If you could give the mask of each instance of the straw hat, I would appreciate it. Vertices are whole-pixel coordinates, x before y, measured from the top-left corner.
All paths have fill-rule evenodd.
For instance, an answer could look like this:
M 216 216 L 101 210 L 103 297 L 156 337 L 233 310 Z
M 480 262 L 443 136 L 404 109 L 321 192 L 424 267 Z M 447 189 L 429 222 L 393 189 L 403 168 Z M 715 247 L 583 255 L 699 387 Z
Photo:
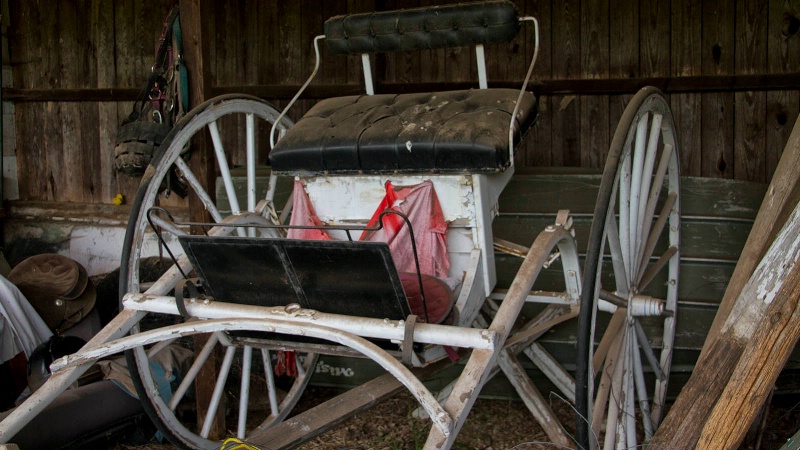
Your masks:
M 41 254 L 27 258 L 12 269 L 7 278 L 16 285 L 49 327 L 55 332 L 60 333 L 82 320 L 91 310 L 95 304 L 96 294 L 94 286 L 89 282 L 86 270 L 82 265 L 67 257 L 56 254 Z

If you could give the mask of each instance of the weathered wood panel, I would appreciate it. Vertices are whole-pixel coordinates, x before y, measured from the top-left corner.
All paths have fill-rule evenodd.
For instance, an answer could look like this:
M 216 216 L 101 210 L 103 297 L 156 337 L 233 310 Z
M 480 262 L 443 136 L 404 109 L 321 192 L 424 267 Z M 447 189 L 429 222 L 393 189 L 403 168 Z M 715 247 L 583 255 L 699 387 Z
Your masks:
M 567 0 L 553 3 L 552 20 L 550 27 L 542 23 L 542 31 L 552 33 L 552 77 L 556 79 L 570 79 L 579 77 L 581 68 L 581 31 L 580 2 L 576 0 Z M 566 96 L 553 96 L 551 105 L 552 135 L 551 159 L 553 166 L 580 166 L 580 158 L 582 143 L 582 137 L 580 131 L 580 99 L 573 95 Z
M 574 0 L 516 0 L 521 12 L 539 18 L 541 47 L 534 80 L 567 82 L 560 92 L 569 91 L 570 82 L 583 92 L 595 82 L 619 80 L 595 95 L 547 94 L 540 98 L 540 118 L 515 158 L 519 166 L 600 167 L 618 119 L 637 86 L 623 81 L 660 78 L 668 88 L 692 77 L 753 77 L 748 86 L 758 87 L 760 76 L 800 74 L 799 0 L 695 0 L 590 2 Z M 138 90 L 147 78 L 164 18 L 174 2 L 80 0 L 55 3 L 11 0 L 9 40 L 16 93 L 73 92 L 103 89 L 109 101 L 58 101 L 28 101 L 17 103 L 17 154 L 22 199 L 107 203 L 119 192 L 132 197 L 138 181 L 112 172 L 115 129 L 130 110 L 130 101 L 118 102 L 120 89 Z M 293 89 L 304 82 L 313 67 L 312 37 L 321 33 L 324 20 L 333 15 L 439 4 L 436 0 L 304 0 L 293 2 L 256 2 L 231 0 L 210 2 L 208 61 L 212 88 L 275 86 L 288 88 L 275 93 L 261 90 L 259 94 L 278 105 L 285 105 Z M 762 182 L 769 181 L 800 105 L 800 90 L 767 86 L 751 92 L 710 92 L 714 79 L 702 79 L 681 93 L 670 95 L 682 150 L 682 175 L 728 178 Z M 382 55 L 373 58 L 375 81 L 391 83 L 434 83 L 443 90 L 452 82 L 477 83 L 474 50 L 465 48 Z M 534 50 L 532 28 L 525 25 L 521 34 L 509 44 L 486 47 L 489 83 L 520 83 Z M 327 54 L 323 44 L 321 70 L 311 88 L 339 86 L 356 92 L 363 83 L 359 57 Z M 303 99 L 288 115 L 297 121 L 315 101 Z
M 672 31 L 671 35 L 672 51 L 671 76 L 696 76 L 701 74 L 702 58 L 702 17 L 701 12 L 702 2 L 691 0 L 672 0 Z M 681 173 L 685 175 L 697 176 L 701 175 L 702 161 L 701 157 L 702 141 L 702 124 L 701 95 L 697 93 L 671 94 L 670 103 L 673 113 L 676 129 L 680 130 L 677 137 L 680 151 Z
M 770 3 L 769 14 L 767 44 L 767 67 L 769 71 L 792 72 L 800 72 L 800 40 L 795 37 L 800 29 L 800 0 L 786 0 L 784 1 L 774 1 Z M 800 105 L 800 91 L 785 91 L 783 92 L 767 92 L 767 114 L 765 126 L 766 136 L 766 168 L 767 182 L 770 181 L 780 158 L 781 154 L 791 132 L 791 126 L 795 123 Z
M 13 37 L 9 39 L 11 61 L 14 71 L 14 86 L 27 89 L 128 88 L 140 88 L 146 79 L 163 19 L 172 2 L 140 2 L 132 0 L 114 2 L 86 1 L 70 2 L 13 2 L 9 6 L 12 22 Z M 98 203 L 109 203 L 118 192 L 131 197 L 139 181 L 115 174 L 112 168 L 114 145 L 117 127 L 130 110 L 130 102 L 44 102 L 18 104 L 16 108 L 17 153 L 21 199 Z
M 765 130 L 766 92 L 739 92 L 735 94 L 734 177 L 738 179 L 764 182 L 766 178 L 765 151 L 766 138 Z M 737 73 L 760 73 L 766 69 L 767 55 L 767 4 L 756 0 L 737 0 L 736 5 L 735 69 Z
M 609 0 L 597 0 L 581 3 L 581 73 L 583 78 L 606 78 L 609 74 L 609 35 L 606 21 L 609 16 Z M 587 96 L 581 99 L 581 109 L 580 126 L 581 140 L 580 167 L 602 167 L 610 143 L 609 130 L 609 97 L 605 95 Z
M 732 178 L 734 173 L 733 141 L 734 123 L 733 93 L 715 93 L 702 95 L 702 151 L 701 176 L 709 177 Z M 734 12 L 733 3 L 729 0 L 714 0 L 702 2 L 702 41 L 703 57 L 701 65 L 701 73 L 717 75 L 733 73 L 734 63 Z
M 639 58 L 641 42 L 639 38 L 640 32 L 640 5 L 632 3 L 629 8 L 622 9 L 610 15 L 609 31 L 610 61 L 609 75 L 618 78 L 630 78 L 638 76 L 640 69 Z M 609 97 L 609 114 L 608 118 L 609 136 L 613 137 L 620 118 L 633 95 L 617 95 Z

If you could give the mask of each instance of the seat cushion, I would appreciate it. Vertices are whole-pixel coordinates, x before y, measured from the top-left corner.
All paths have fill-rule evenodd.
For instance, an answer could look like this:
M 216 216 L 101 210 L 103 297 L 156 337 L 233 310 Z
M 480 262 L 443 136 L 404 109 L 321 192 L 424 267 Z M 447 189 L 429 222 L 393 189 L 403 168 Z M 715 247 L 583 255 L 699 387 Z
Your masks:
M 274 171 L 287 173 L 411 173 L 416 172 L 455 173 L 484 173 L 504 170 L 509 164 L 509 123 L 520 91 L 510 89 L 470 90 L 392 95 L 352 96 L 323 100 L 313 107 L 278 143 L 268 158 Z M 533 93 L 525 92 L 519 109 L 514 133 L 517 144 L 536 117 L 536 100 Z
M 427 322 L 426 315 L 430 322 L 436 324 L 441 323 L 446 318 L 455 302 L 456 298 L 449 286 L 442 280 L 433 276 L 425 274 L 421 274 L 422 290 L 420 288 L 420 280 L 415 273 L 400 272 L 399 275 L 410 308 L 412 313 L 418 316 L 421 322 Z M 423 296 L 422 292 L 424 292 L 424 302 Z

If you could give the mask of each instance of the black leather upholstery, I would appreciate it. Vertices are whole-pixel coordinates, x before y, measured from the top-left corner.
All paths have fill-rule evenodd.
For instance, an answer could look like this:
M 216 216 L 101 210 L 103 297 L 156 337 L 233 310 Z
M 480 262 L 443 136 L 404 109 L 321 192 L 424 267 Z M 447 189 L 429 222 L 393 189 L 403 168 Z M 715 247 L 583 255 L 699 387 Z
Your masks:
M 498 172 L 509 166 L 509 122 L 520 91 L 509 89 L 472 90 L 394 95 L 355 96 L 327 99 L 314 106 L 276 145 L 269 157 L 273 170 L 286 173 L 308 172 L 315 173 L 401 173 L 405 172 L 468 173 Z M 518 143 L 534 121 L 536 114 L 536 99 L 532 93 L 525 92 L 517 117 L 514 142 Z
M 509 0 L 495 0 L 484 2 L 436 6 L 393 11 L 336 16 L 325 22 L 326 45 L 329 50 L 336 53 L 364 53 L 406 51 L 507 42 L 514 38 L 520 27 L 517 7 Z

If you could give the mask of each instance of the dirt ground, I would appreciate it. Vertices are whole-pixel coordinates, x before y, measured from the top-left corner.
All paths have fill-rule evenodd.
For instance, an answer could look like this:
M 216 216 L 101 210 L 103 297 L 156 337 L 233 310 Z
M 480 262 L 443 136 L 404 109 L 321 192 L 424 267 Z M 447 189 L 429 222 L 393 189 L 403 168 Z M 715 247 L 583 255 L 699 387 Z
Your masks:
M 303 450 L 371 449 L 412 450 L 422 448 L 430 427 L 430 421 L 415 419 L 410 415 L 416 407 L 416 401 L 405 392 L 371 409 L 367 414 L 362 414 L 347 421 L 338 428 L 300 447 Z M 542 429 L 535 421 L 522 403 L 517 401 L 479 399 L 474 406 L 455 444 L 454 449 L 476 449 L 487 450 L 557 448 L 552 445 Z M 568 417 L 571 422 L 571 408 L 559 400 L 552 405 L 560 417 Z M 567 423 L 568 431 L 574 433 L 573 423 Z
M 299 448 L 303 450 L 414 450 L 422 448 L 430 426 L 428 421 L 411 418 L 411 414 L 417 404 L 409 394 L 403 393 L 349 420 L 323 436 L 308 442 Z M 559 447 L 549 442 L 545 433 L 531 417 L 524 405 L 518 401 L 479 399 L 473 408 L 453 448 L 459 450 L 531 450 L 538 449 L 551 450 Z M 745 450 L 763 449 L 768 450 L 778 450 L 800 427 L 800 396 L 781 396 L 773 399 L 761 433 L 752 433 L 740 449 Z M 564 423 L 569 433 L 575 433 L 571 407 L 562 401 L 554 399 L 551 405 Z M 334 390 L 311 387 L 299 407 L 307 407 L 332 395 Z M 167 445 L 130 446 L 118 445 L 112 450 L 164 450 L 173 448 Z
M 429 422 L 411 418 L 411 412 L 415 407 L 415 402 L 410 395 L 403 393 L 363 414 L 350 419 L 338 428 L 321 437 L 307 443 L 300 448 L 304 450 L 347 450 L 364 449 L 387 450 L 413 450 L 421 448 L 430 426 Z M 518 401 L 479 399 L 473 408 L 464 427 L 458 437 L 453 449 L 488 450 L 529 450 L 540 449 L 547 450 L 562 448 L 551 443 L 543 430 L 532 417 L 522 402 Z M 767 414 L 762 431 L 754 430 L 740 447 L 741 450 L 777 450 L 800 429 L 800 396 L 785 396 L 774 399 Z M 551 405 L 570 435 L 574 434 L 575 427 L 573 410 L 570 405 L 558 399 L 552 399 Z

